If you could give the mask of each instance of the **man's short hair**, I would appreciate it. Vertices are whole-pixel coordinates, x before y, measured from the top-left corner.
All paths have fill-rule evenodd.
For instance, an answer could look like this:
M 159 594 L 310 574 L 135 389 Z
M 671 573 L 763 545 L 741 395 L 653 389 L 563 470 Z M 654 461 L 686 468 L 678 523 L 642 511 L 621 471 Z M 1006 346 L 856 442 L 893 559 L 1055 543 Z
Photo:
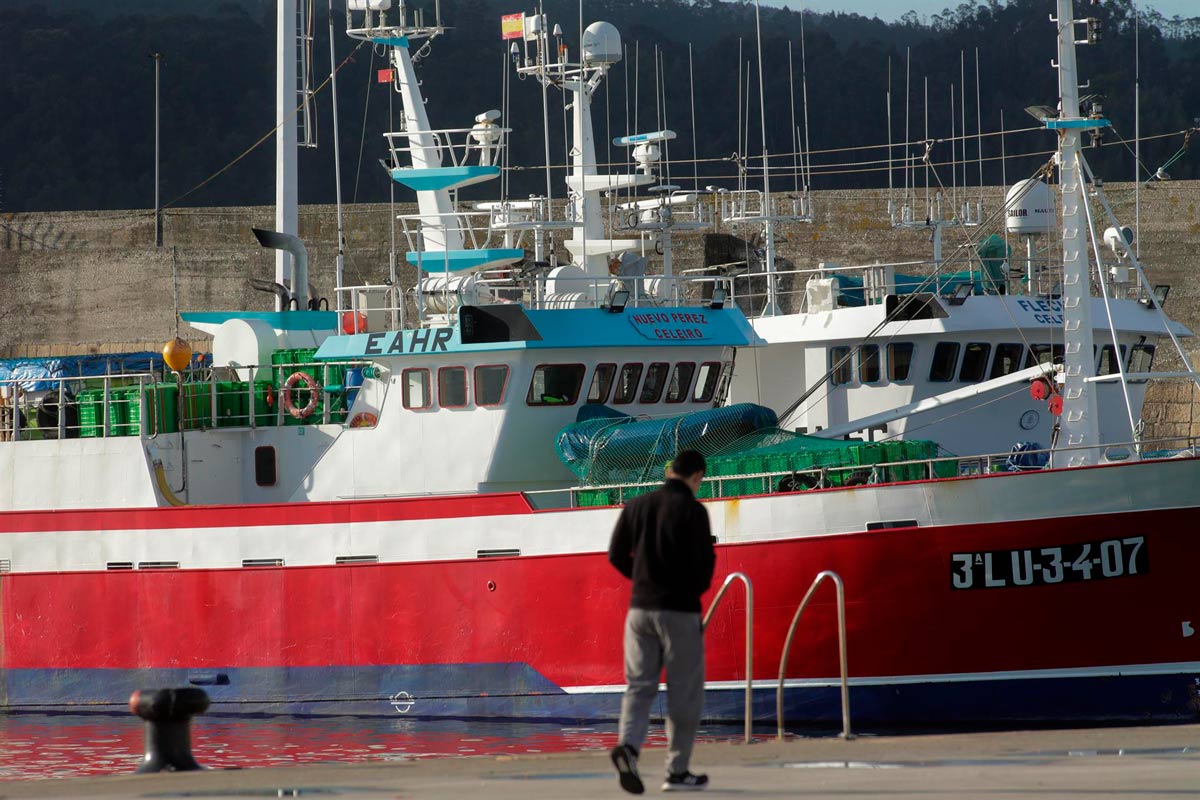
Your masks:
M 678 453 L 671 463 L 671 469 L 676 476 L 684 479 L 689 478 L 698 473 L 706 472 L 707 466 L 705 458 L 701 453 L 695 450 L 689 449 Z

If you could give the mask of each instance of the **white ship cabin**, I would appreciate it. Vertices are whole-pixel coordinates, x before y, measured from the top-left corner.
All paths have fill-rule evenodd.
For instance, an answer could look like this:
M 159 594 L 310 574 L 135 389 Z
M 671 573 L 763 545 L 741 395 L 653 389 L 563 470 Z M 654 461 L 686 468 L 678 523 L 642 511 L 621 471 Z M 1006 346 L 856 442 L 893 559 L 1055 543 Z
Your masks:
M 963 399 L 872 426 L 853 435 L 865 439 L 913 437 L 938 441 L 947 451 L 963 455 L 1005 451 L 1020 441 L 1050 445 L 1055 420 L 1042 401 L 1032 399 L 1027 382 L 990 389 L 984 384 L 1040 363 L 1063 363 L 1062 301 L 1055 297 L 979 291 L 962 282 L 947 282 L 946 291 L 905 294 L 858 292 L 839 299 L 833 269 L 828 277 L 811 281 L 825 296 L 810 289 L 801 313 L 756 317 L 751 324 L 770 346 L 747 351 L 738 361 L 729 402 L 755 402 L 782 412 L 795 407 L 785 420 L 789 429 L 812 433 L 954 392 Z M 1115 347 L 1103 299 L 1092 298 L 1095 375 L 1151 373 L 1159 341 L 1167 335 L 1153 299 L 1132 294 L 1109 301 L 1119 349 Z M 1119 381 L 1096 382 L 1101 442 L 1130 442 L 1130 413 Z M 1129 381 L 1129 400 L 1134 421 L 1139 419 L 1147 385 L 1145 379 Z M 1176 337 L 1191 336 L 1186 327 L 1169 321 Z M 840 273 L 883 272 L 887 267 L 869 267 Z
M 579 483 L 555 453 L 555 433 L 601 404 L 631 416 L 671 416 L 712 408 L 724 401 L 732 375 L 735 349 L 758 342 L 745 317 L 735 308 L 602 308 L 536 311 L 512 305 L 461 308 L 458 325 L 328 336 L 317 350 L 276 349 L 279 332 L 258 315 L 228 315 L 214 338 L 215 367 L 180 376 L 111 376 L 89 390 L 64 379 L 40 398 L 22 396 L 23 412 L 15 426 L 11 414 L 0 449 L 0 509 L 44 509 L 326 501 L 407 496 L 562 489 Z M 53 420 L 38 419 L 37 404 L 61 398 L 66 411 Z M 569 504 L 569 491 L 537 495 L 542 505 Z M 228 354 L 253 354 L 240 361 Z

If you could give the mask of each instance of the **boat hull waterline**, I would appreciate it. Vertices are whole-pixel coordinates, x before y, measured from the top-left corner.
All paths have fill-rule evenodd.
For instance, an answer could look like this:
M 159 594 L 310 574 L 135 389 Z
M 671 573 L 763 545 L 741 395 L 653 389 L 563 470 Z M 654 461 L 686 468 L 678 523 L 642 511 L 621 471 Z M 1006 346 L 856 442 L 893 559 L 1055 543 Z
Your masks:
M 216 712 L 409 715 L 439 717 L 599 720 L 616 718 L 622 686 L 621 633 L 629 586 L 608 564 L 603 551 L 618 508 L 536 511 L 518 494 L 472 498 L 367 501 L 226 509 L 157 509 L 0 515 L 15 562 L 41 548 L 58 550 L 82 536 L 110 554 L 133 542 L 183 553 L 182 569 L 19 571 L 0 575 L 0 699 L 9 710 L 119 707 L 140 686 L 194 684 L 208 689 Z M 753 580 L 755 716 L 770 721 L 783 640 L 795 609 L 816 573 L 831 568 L 845 580 L 853 720 L 860 724 L 1194 718 L 1200 674 L 1200 603 L 1191 589 L 1200 541 L 1190 530 L 1197 509 L 1172 503 L 1200 478 L 1200 459 L 1178 459 L 1068 470 L 916 482 L 719 501 L 707 503 L 717 539 L 717 577 L 741 571 Z M 839 719 L 836 611 L 832 588 L 825 588 L 805 613 L 789 662 L 786 699 L 788 721 L 801 724 Z M 186 568 L 193 537 L 237 536 L 243 551 L 290 542 L 289 565 L 324 544 L 330 527 L 370 548 L 389 538 L 416 542 L 425 553 L 394 562 L 266 567 Z M 734 590 L 718 610 L 707 632 L 708 718 L 741 720 L 744 683 L 744 599 Z M 475 558 L 477 550 L 510 542 L 512 529 L 554 535 L 558 552 Z M 448 541 L 471 557 L 441 558 L 429 541 Z

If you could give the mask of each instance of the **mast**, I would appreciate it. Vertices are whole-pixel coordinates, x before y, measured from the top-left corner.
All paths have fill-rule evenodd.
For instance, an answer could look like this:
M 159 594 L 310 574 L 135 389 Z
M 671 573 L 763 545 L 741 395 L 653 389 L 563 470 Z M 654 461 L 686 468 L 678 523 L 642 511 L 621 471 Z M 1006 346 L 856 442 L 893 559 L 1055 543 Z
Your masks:
M 1064 328 L 1064 379 L 1060 442 L 1067 447 L 1077 448 L 1100 444 L 1094 385 L 1085 380 L 1094 375 L 1089 259 L 1087 252 L 1087 228 L 1084 204 L 1088 201 L 1083 186 L 1080 149 L 1081 132 L 1086 128 L 1095 127 L 1099 122 L 1081 117 L 1075 45 L 1075 25 L 1072 0 L 1057 0 L 1058 58 L 1060 113 L 1057 120 L 1046 120 L 1047 127 L 1057 131 L 1060 138 L 1059 159 L 1062 216 L 1063 268 L 1062 309 Z M 1095 463 L 1099 454 L 1094 450 L 1070 450 L 1060 457 L 1055 453 L 1054 466 L 1078 466 Z
M 294 105 L 297 97 L 296 36 L 297 13 L 296 0 L 277 0 L 276 105 L 276 183 L 275 202 L 276 210 L 275 231 L 294 236 L 298 234 L 297 184 L 297 125 Z M 288 285 L 287 277 L 290 273 L 288 261 L 290 255 L 282 250 L 276 250 L 275 282 L 281 285 Z M 276 295 L 276 311 L 284 310 L 281 297 Z M 299 287 L 289 286 L 293 292 L 299 292 Z
M 762 45 L 759 0 L 755 0 L 755 8 L 760 110 L 760 123 L 762 139 L 763 165 L 763 193 L 762 209 L 765 219 L 765 263 L 767 283 L 767 303 L 762 316 L 773 316 L 778 314 L 775 278 L 775 227 L 772 209 L 769 178 L 769 155 L 767 145 L 767 136 L 765 110 Z

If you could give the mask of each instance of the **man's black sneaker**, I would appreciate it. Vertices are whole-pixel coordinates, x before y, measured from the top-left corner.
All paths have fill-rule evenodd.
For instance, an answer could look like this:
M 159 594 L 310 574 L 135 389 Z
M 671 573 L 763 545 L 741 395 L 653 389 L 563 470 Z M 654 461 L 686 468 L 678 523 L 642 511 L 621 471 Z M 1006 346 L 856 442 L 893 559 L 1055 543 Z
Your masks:
M 672 774 L 667 777 L 661 788 L 664 791 L 697 791 L 706 788 L 708 781 L 708 775 L 698 775 L 687 772 L 679 774 Z
M 626 744 L 619 744 L 611 750 L 611 759 L 619 774 L 620 785 L 627 792 L 633 794 L 642 794 L 644 790 L 644 785 L 639 775 L 637 765 L 638 751 Z

